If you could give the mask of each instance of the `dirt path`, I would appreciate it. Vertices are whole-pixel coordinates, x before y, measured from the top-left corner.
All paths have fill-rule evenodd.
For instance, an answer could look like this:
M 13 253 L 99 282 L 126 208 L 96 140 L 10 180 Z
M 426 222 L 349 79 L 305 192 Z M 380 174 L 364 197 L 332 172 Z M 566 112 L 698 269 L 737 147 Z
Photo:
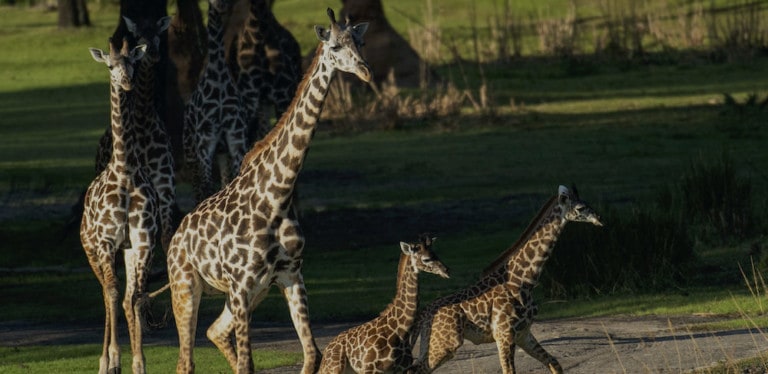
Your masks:
M 756 330 L 735 330 L 704 332 L 688 331 L 690 323 L 708 321 L 707 317 L 674 318 L 654 317 L 610 317 L 567 319 L 536 322 L 531 330 L 548 351 L 558 358 L 567 373 L 678 373 L 692 369 L 706 367 L 725 361 L 732 361 L 768 353 L 768 329 Z M 38 326 L 21 323 L 0 323 L 0 346 L 97 343 L 101 341 L 102 328 L 98 325 L 46 325 Z M 436 373 L 501 373 L 494 344 L 475 345 L 468 343 L 459 350 L 455 358 L 439 369 Z M 255 326 L 252 333 L 254 348 L 300 351 L 299 343 L 291 326 Z M 316 337 L 322 349 L 333 336 L 350 326 L 344 324 L 313 325 Z M 545 373 L 545 367 L 518 349 L 516 356 L 516 367 L 520 373 Z M 149 334 L 146 340 L 146 345 L 176 345 L 174 329 L 169 327 Z M 299 365 L 270 370 L 265 373 L 297 373 Z M 202 335 L 198 340 L 199 344 L 209 344 Z

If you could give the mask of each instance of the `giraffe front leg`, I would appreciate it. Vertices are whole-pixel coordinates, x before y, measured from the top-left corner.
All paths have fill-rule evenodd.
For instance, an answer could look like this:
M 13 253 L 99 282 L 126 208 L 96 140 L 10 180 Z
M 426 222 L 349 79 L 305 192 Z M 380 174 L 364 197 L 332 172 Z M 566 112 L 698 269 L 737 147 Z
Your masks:
M 118 281 L 115 274 L 114 263 L 114 258 L 110 256 L 105 263 L 100 263 L 91 261 L 92 268 L 102 286 L 103 296 L 105 307 L 105 324 L 103 346 L 102 354 L 99 363 L 99 374 L 116 374 L 120 373 L 120 350 L 117 339 L 118 339 L 117 323 L 118 319 L 118 300 L 119 294 L 118 285 Z
M 531 333 L 529 328 L 518 333 L 517 343 L 525 352 L 545 365 L 552 374 L 562 374 L 563 370 L 556 358 L 551 355 L 541 346 L 537 340 Z
M 321 362 L 322 356 L 317 346 L 312 333 L 309 319 L 307 297 L 302 275 L 299 273 L 294 273 L 292 279 L 292 283 L 279 285 L 287 302 L 290 312 L 291 318 L 302 345 L 304 357 L 304 363 L 301 374 L 311 374 L 316 372 Z
M 142 343 L 143 337 L 143 312 L 146 295 L 146 285 L 151 256 L 151 247 L 144 246 L 139 249 L 126 249 L 124 253 L 126 268 L 126 292 L 124 296 L 123 304 L 131 342 L 132 358 L 132 365 L 133 373 L 146 373 Z
M 253 373 L 254 367 L 251 352 L 249 329 L 250 314 L 247 302 L 247 291 L 230 293 L 228 307 L 225 311 L 229 308 L 231 316 L 230 320 L 232 326 L 230 330 L 234 330 L 236 349 L 235 365 L 233 369 L 237 374 Z
M 340 374 L 344 372 L 346 357 L 345 357 L 343 344 L 339 341 L 341 337 L 337 337 L 331 341 L 325 349 L 318 372 L 318 374 Z
M 502 369 L 502 373 L 507 374 L 515 374 L 515 369 L 514 360 L 515 346 L 514 342 L 510 339 L 504 339 L 500 340 L 496 340 L 497 348 L 498 351 L 500 364 Z

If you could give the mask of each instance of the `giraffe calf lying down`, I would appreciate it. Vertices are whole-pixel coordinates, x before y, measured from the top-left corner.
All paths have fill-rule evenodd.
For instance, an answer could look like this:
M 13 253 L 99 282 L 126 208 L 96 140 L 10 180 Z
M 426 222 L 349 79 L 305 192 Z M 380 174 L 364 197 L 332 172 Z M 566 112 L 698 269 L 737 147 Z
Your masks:
M 333 339 L 325 349 L 319 372 L 323 374 L 349 372 L 368 373 L 402 372 L 412 364 L 410 336 L 418 305 L 418 272 L 424 271 L 448 278 L 448 270 L 431 249 L 434 238 L 423 235 L 417 243 L 399 243 L 402 251 L 398 267 L 396 296 L 380 316 L 362 325 L 346 330 Z
M 476 344 L 496 342 L 503 373 L 515 373 L 514 362 L 515 345 L 519 345 L 524 351 L 547 366 L 552 373 L 562 373 L 562 368 L 556 359 L 543 349 L 529 330 L 537 309 L 532 297 L 532 292 L 560 234 L 567 222 L 589 222 L 598 226 L 602 226 L 598 216 L 586 203 L 580 200 L 575 189 L 570 190 L 564 186 L 560 186 L 557 195 L 549 199 L 515 244 L 504 252 L 487 268 L 479 281 L 472 286 L 435 301 L 427 307 L 421 315 L 419 324 L 420 346 L 419 358 L 409 372 L 430 373 L 453 357 L 456 351 L 466 339 Z

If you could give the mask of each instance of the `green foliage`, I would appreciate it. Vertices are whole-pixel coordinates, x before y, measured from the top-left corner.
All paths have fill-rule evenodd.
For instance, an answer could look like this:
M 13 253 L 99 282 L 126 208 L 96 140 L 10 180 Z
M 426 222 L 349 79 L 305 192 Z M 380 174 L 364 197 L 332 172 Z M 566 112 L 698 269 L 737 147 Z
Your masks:
M 697 242 L 716 244 L 742 240 L 756 234 L 757 225 L 752 208 L 752 181 L 739 176 L 739 172 L 728 155 L 724 153 L 714 161 L 701 160 L 690 164 L 677 183 L 660 189 L 654 202 L 643 205 L 637 204 L 609 210 L 604 218 L 606 226 L 599 230 L 571 224 L 557 244 L 557 253 L 550 262 L 543 278 L 544 287 L 555 295 L 584 295 L 608 293 L 619 291 L 656 291 L 688 285 L 698 268 L 694 248 Z

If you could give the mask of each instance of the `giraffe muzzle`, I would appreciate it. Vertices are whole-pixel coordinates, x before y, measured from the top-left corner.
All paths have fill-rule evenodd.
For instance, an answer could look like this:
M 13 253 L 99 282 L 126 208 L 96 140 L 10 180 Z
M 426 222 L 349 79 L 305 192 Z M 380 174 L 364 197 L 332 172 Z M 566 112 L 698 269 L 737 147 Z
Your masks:
M 372 78 L 372 73 L 370 68 L 367 63 L 363 62 L 358 63 L 358 68 L 355 73 L 358 78 L 364 82 L 370 82 Z

